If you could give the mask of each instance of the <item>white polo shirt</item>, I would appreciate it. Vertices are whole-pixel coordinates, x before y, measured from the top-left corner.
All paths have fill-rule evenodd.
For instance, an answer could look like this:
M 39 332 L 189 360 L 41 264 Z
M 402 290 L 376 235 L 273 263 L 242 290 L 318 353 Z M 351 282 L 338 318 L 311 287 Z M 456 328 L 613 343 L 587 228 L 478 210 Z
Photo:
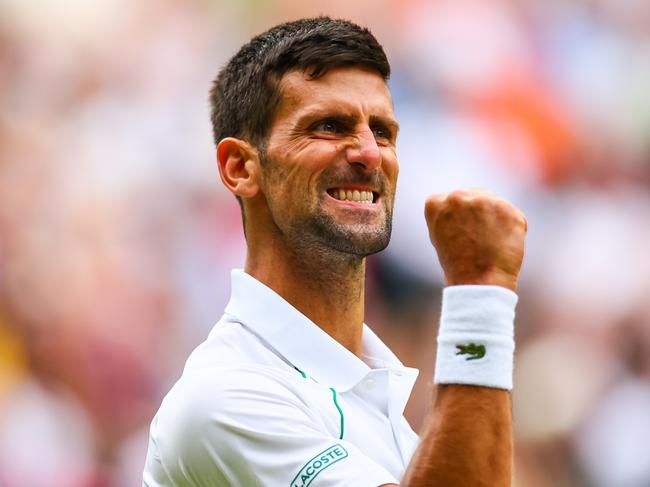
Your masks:
M 403 416 L 403 411 L 418 373 L 416 369 L 405 367 L 365 324 L 362 339 L 362 360 L 347 350 L 272 290 L 241 270 L 232 273 L 232 296 L 223 316 L 203 343 L 196 348 L 188 359 L 182 376 L 164 399 L 151 425 L 149 447 L 143 477 L 143 487 L 268 486 L 294 487 L 357 486 L 375 487 L 388 483 L 398 483 L 419 440 Z

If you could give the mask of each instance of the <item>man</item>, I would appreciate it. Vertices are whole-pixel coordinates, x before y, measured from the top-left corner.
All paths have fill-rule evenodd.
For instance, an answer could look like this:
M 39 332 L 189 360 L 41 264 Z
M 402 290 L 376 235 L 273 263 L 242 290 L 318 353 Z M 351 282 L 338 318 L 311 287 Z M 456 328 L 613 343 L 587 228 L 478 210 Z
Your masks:
M 247 246 L 245 270 L 232 272 L 232 296 L 223 318 L 189 358 L 183 375 L 164 400 L 152 423 L 143 486 L 369 486 L 392 485 L 425 486 L 507 486 L 511 478 L 511 389 L 515 294 L 526 229 L 525 217 L 508 203 L 481 191 L 461 191 L 428 197 L 425 208 L 426 220 L 446 278 L 437 360 L 435 401 L 419 441 L 404 419 L 403 410 L 418 371 L 403 366 L 363 322 L 365 257 L 387 247 L 398 171 L 396 141 L 398 128 L 388 87 L 389 66 L 382 48 L 369 31 L 351 23 L 322 17 L 282 24 L 257 37 L 241 48 L 216 78 L 211 94 L 213 128 L 222 183 L 238 198 L 242 209 Z

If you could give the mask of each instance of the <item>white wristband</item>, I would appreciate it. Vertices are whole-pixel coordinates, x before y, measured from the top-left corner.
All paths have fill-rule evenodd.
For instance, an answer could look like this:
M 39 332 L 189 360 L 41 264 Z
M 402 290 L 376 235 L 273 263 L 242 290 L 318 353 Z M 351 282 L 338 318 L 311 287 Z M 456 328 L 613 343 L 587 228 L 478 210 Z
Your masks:
M 514 313 L 518 298 L 514 292 L 499 286 L 475 285 L 449 286 L 443 290 L 442 308 L 438 338 L 438 347 L 435 372 L 435 384 L 465 384 L 512 390 L 514 343 Z

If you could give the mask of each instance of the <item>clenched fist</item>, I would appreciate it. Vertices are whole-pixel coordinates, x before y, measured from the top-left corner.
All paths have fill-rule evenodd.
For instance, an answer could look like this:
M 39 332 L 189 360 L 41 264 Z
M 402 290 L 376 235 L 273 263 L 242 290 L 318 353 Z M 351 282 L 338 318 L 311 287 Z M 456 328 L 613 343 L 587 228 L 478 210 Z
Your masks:
M 431 241 L 435 248 L 448 285 L 470 284 L 499 285 L 515 291 L 524 253 L 524 241 L 527 228 L 527 221 L 524 215 L 510 203 L 485 191 L 479 190 L 458 190 L 444 194 L 434 194 L 428 197 L 425 204 L 425 215 Z

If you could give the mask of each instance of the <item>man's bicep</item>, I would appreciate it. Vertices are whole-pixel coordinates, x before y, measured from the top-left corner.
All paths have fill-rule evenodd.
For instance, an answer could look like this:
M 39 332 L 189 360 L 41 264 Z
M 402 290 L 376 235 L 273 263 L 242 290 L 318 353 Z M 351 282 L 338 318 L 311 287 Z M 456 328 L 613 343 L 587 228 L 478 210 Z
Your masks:
M 192 387 L 185 391 L 175 391 L 183 397 L 171 407 L 161 408 L 157 422 L 158 431 L 155 437 L 163 465 L 175 482 L 180 486 L 249 485 L 285 485 L 289 487 L 316 487 L 352 485 L 372 487 L 397 481 L 394 477 L 351 443 L 339 437 L 339 431 L 331 431 L 317 412 L 292 392 L 290 386 L 271 377 L 240 370 L 229 372 L 228 380 L 210 389 Z

